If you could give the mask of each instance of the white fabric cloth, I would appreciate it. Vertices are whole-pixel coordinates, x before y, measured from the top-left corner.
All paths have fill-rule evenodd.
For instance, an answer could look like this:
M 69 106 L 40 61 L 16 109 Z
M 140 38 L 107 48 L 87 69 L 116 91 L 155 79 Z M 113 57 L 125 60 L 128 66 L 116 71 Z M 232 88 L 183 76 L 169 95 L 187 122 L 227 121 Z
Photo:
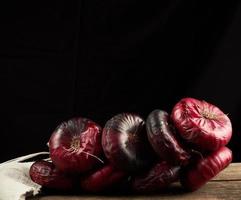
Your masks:
M 33 196 L 39 194 L 41 187 L 41 186 L 37 184 L 32 181 L 29 175 L 29 171 L 30 167 L 33 163 L 35 157 L 42 155 L 46 155 L 47 158 L 48 156 L 49 152 L 38 152 L 40 153 L 36 153 L 16 158 L 0 164 L 0 200 L 24 200 L 27 198 L 25 197 Z M 27 162 L 30 158 L 32 162 Z

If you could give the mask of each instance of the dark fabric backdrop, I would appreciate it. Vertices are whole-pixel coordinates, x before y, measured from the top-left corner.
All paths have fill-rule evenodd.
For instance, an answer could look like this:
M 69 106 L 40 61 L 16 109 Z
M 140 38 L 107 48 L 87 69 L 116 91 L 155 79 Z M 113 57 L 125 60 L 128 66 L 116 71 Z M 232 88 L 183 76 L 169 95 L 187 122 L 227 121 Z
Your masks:
M 1 105 L 2 109 L 0 151 L 0 161 L 33 152 L 47 150 L 46 144 L 53 130 L 60 122 L 75 116 L 89 117 L 103 126 L 106 120 L 118 113 L 123 111 L 136 112 L 146 118 L 148 113 L 157 108 L 166 110 L 170 112 L 174 104 L 183 97 L 189 96 L 206 100 L 220 107 L 224 112 L 228 113 L 233 123 L 233 139 L 229 145 L 234 153 L 234 161 L 241 161 L 240 153 L 241 109 L 240 69 L 241 63 L 241 8 L 240 1 L 218 1 L 178 0 L 143 2 L 135 0 L 131 1 L 123 0 L 83 0 L 75 1 L 23 2 L 16 2 L 11 5 L 1 6 L 1 23 L 0 58 L 2 86 Z

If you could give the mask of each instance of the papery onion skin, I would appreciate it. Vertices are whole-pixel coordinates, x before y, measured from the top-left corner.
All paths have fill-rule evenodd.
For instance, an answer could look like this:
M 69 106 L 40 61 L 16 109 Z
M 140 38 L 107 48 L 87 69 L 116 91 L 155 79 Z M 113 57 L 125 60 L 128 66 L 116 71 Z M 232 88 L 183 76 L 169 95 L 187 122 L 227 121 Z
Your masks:
M 74 118 L 60 124 L 53 133 L 50 138 L 49 143 L 50 156 L 53 162 L 58 168 L 64 172 L 71 173 L 83 173 L 92 169 L 99 163 L 103 161 L 99 158 L 103 153 L 101 145 L 101 127 L 94 122 L 88 119 L 79 117 L 80 118 Z
M 146 125 L 148 137 L 150 143 L 155 151 L 160 157 L 163 160 L 167 161 L 172 164 L 175 165 L 185 165 L 188 163 L 191 156 L 183 145 L 178 141 L 182 138 L 178 138 L 174 128 L 172 124 L 171 123 L 168 113 L 164 111 L 160 110 L 153 110 L 148 116 L 146 121 Z
M 113 166 L 109 165 L 107 165 L 89 175 L 84 177 L 81 181 L 81 188 L 85 191 L 89 192 L 96 193 L 104 191 L 104 190 L 112 187 L 116 184 L 123 180 L 123 179 L 126 175 L 127 174 L 122 171 L 116 170 Z
M 200 159 L 190 166 L 186 167 L 188 168 L 183 169 L 183 171 L 181 174 L 181 183 L 184 187 L 185 188 L 190 191 L 194 191 L 200 188 L 201 187 L 214 177 L 231 163 L 232 159 L 232 152 L 229 148 L 225 147 L 222 147 L 218 150 L 217 150 L 206 157 Z
M 53 163 L 41 160 L 42 161 L 37 161 L 35 162 L 31 165 L 29 173 L 32 180 L 34 182 L 38 184 L 47 188 L 63 190 L 69 190 L 74 188 L 74 178 L 67 175 L 62 172 L 56 168 L 56 167 Z
M 137 193 L 151 193 L 161 191 L 165 189 L 172 183 L 178 180 L 179 178 L 180 166 L 173 166 L 164 161 L 160 161 L 160 162 L 154 165 L 150 170 L 146 172 L 141 175 L 134 177 L 132 183 L 132 190 Z
M 188 142 L 193 145 L 194 148 L 201 151 L 214 151 L 225 145 L 230 141 L 232 134 L 232 127 L 231 122 L 227 115 L 222 112 L 219 108 L 205 101 L 201 101 L 193 98 L 184 98 L 177 103 L 174 107 L 172 111 L 171 117 L 173 122 L 175 126 L 178 130 L 180 135 Z
M 145 128 L 145 123 L 143 119 L 139 116 L 135 114 L 129 113 L 122 113 L 115 116 L 108 121 L 107 122 L 103 130 L 102 137 L 102 145 L 105 155 L 111 164 L 117 168 L 126 171 L 134 173 L 139 171 L 149 166 L 153 159 L 154 153 L 149 143 L 147 138 L 147 134 Z

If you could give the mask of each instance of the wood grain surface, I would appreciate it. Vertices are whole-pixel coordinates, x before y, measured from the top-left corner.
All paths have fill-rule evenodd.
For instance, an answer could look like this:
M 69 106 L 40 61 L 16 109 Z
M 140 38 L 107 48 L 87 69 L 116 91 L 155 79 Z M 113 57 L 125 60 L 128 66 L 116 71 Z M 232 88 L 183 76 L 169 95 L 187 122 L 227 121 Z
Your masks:
M 210 181 L 204 186 L 198 190 L 194 192 L 186 192 L 182 189 L 178 183 L 173 185 L 172 187 L 163 193 L 152 195 L 119 196 L 109 195 L 103 195 L 99 196 L 93 195 L 86 195 L 60 196 L 56 195 L 46 196 L 41 196 L 30 199 L 33 200 L 65 200 L 63 199 L 70 200 L 126 200 L 130 199 L 135 200 L 190 200 L 241 200 L 241 163 L 232 163 L 231 165 Z

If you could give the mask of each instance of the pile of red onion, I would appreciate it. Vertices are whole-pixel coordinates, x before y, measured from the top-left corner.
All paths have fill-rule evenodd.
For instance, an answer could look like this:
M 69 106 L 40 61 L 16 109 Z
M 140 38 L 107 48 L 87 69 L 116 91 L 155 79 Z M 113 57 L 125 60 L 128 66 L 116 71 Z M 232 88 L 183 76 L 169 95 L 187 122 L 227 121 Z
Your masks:
M 130 192 L 137 193 L 147 193 L 163 191 L 173 183 L 179 181 L 184 189 L 191 191 L 197 190 L 229 165 L 232 160 L 232 153 L 230 149 L 226 147 L 232 136 L 232 126 L 229 118 L 218 108 L 210 103 L 192 98 L 183 98 L 174 106 L 170 116 L 166 111 L 160 110 L 155 110 L 150 113 L 144 121 L 139 115 L 132 113 L 122 113 L 115 116 L 108 120 L 103 128 L 92 120 L 80 117 L 71 119 L 59 125 L 52 134 L 49 141 L 49 147 L 51 162 L 43 161 L 37 161 L 30 167 L 30 176 L 33 181 L 47 188 L 63 190 L 70 190 L 75 189 L 92 193 L 107 192 L 115 188 L 126 186 Z

